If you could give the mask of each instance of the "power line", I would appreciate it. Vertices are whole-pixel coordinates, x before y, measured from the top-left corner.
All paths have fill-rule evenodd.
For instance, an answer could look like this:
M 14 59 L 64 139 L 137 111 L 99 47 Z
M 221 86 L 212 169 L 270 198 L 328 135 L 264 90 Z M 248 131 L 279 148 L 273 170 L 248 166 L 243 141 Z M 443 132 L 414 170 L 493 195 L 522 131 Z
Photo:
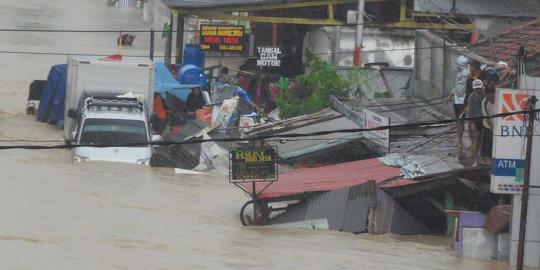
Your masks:
M 51 145 L 53 146 L 31 145 L 24 145 L 0 146 L 0 150 L 18 149 L 39 150 L 62 149 L 70 149 L 82 147 L 93 147 L 97 148 L 118 147 L 136 147 L 159 146 L 181 145 L 190 144 L 198 144 L 208 142 L 241 142 L 258 141 L 270 139 L 287 138 L 313 137 L 332 134 L 345 133 L 357 133 L 361 132 L 381 130 L 402 129 L 420 127 L 439 126 L 443 124 L 447 124 L 465 121 L 487 119 L 503 117 L 519 114 L 538 113 L 540 109 L 534 110 L 503 113 L 488 116 L 474 117 L 458 119 L 448 119 L 436 121 L 422 122 L 404 124 L 389 126 L 383 126 L 374 128 L 346 129 L 338 130 L 320 131 L 308 133 L 296 133 L 273 135 L 262 135 L 244 138 L 226 138 L 204 139 L 200 139 L 180 141 L 168 141 L 160 142 L 138 143 L 108 144 Z
M 410 105 L 415 104 L 428 102 L 437 100 L 442 99 L 448 98 L 448 96 L 441 96 L 443 97 L 439 97 L 430 99 L 414 101 L 407 102 L 393 103 L 385 103 L 381 104 L 364 106 L 364 107 L 368 108 L 385 106 L 386 107 L 391 106 L 406 105 Z
M 118 32 L 127 33 L 152 33 L 150 32 L 159 33 L 178 33 L 177 29 L 165 30 L 155 30 L 151 29 L 147 30 L 139 29 L 24 29 L 4 28 L 0 28 L 0 32 L 25 32 L 48 33 L 120 33 Z M 332 24 L 320 24 L 316 26 L 331 26 L 352 27 L 362 25 L 377 27 L 381 25 L 378 24 L 370 23 L 349 23 L 345 24 L 338 25 Z M 246 29 L 244 31 L 256 31 L 259 29 L 272 29 L 272 26 L 259 26 Z M 199 29 L 185 29 L 180 32 L 187 33 L 197 33 L 202 31 Z M 446 29 L 442 28 L 442 30 L 455 30 L 453 29 Z M 224 26 L 232 26 L 230 25 L 221 25 Z M 307 26 L 313 26 L 312 24 Z M 458 26 L 453 24 L 451 25 Z
M 405 153 L 409 153 L 431 142 L 443 135 L 448 134 L 453 131 L 457 129 L 457 126 L 449 129 L 447 129 L 437 135 L 436 135 L 431 138 L 421 142 L 420 143 L 409 148 L 410 149 L 404 152 Z
M 108 54 L 88 53 L 80 53 L 58 52 L 46 52 L 11 50 L 0 50 L 0 54 L 16 54 L 39 55 L 44 55 L 67 56 L 77 55 L 80 56 L 108 56 Z M 447 46 L 436 46 L 413 48 L 404 48 L 388 49 L 366 50 L 362 53 L 380 52 L 399 51 L 419 50 L 441 48 L 463 47 L 459 45 L 449 45 Z M 317 53 L 313 52 L 312 54 L 317 55 L 348 54 L 355 53 L 352 51 L 341 51 L 337 52 L 325 52 Z M 245 56 L 227 55 L 221 56 L 206 56 L 206 58 L 234 58 L 243 57 Z M 148 55 L 123 55 L 129 57 L 148 57 Z M 165 55 L 156 55 L 153 57 L 165 57 Z M 171 56 L 175 58 L 175 55 Z
M 390 110 L 379 111 L 375 111 L 373 112 L 380 113 L 386 113 L 399 111 L 413 109 L 425 107 L 433 106 L 447 103 L 447 101 L 442 101 L 440 102 L 433 103 L 429 103 L 422 105 L 415 106 L 400 108 L 398 108 Z

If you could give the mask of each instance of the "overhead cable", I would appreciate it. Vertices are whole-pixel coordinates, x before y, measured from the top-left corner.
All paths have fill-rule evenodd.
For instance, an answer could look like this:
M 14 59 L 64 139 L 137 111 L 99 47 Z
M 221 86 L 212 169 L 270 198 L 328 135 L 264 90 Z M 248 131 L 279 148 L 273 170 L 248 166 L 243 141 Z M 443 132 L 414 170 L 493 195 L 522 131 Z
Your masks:
M 430 127 L 434 126 L 439 127 L 444 124 L 448 124 L 458 122 L 474 120 L 489 119 L 503 117 L 520 114 L 539 113 L 540 109 L 523 111 L 496 114 L 491 116 L 473 117 L 458 119 L 450 119 L 394 125 L 371 128 L 348 129 L 321 131 L 306 133 L 297 133 L 270 135 L 261 135 L 243 138 L 224 138 L 202 139 L 197 139 L 178 141 L 167 141 L 143 143 L 104 144 L 52 145 L 53 146 L 33 145 L 8 145 L 0 146 L 0 150 L 17 149 L 41 150 L 56 149 L 68 149 L 84 147 L 94 147 L 98 148 L 117 147 L 133 147 L 162 146 L 194 144 L 198 144 L 208 142 L 243 142 L 258 141 L 270 139 L 287 138 L 312 137 L 341 133 L 356 133 L 381 130 L 404 129 L 423 127 Z

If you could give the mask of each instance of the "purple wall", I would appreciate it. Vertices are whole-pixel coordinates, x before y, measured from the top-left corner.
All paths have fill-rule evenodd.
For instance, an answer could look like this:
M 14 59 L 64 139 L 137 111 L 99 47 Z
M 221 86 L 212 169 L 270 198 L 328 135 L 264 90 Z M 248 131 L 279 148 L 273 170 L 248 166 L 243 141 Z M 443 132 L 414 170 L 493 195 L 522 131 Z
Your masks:
M 456 255 L 460 257 L 463 256 L 463 227 L 476 228 L 485 228 L 486 215 L 478 212 L 464 212 L 460 213 L 459 217 L 457 233 L 454 246 L 456 250 Z

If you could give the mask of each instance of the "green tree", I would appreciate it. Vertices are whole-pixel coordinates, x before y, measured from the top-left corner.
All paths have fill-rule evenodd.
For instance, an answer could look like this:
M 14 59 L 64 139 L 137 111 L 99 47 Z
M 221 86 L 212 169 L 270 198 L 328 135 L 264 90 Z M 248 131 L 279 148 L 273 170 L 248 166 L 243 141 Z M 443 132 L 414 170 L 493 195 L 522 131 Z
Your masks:
M 346 96 L 351 89 L 365 83 L 361 78 L 365 78 L 365 76 L 361 76 L 362 70 L 358 69 L 352 69 L 347 72 L 346 76 L 340 76 L 336 68 L 319 57 L 308 51 L 307 56 L 310 69 L 309 73 L 303 75 L 297 76 L 298 85 L 295 91 L 282 91 L 276 103 L 280 109 L 281 117 L 288 118 L 304 114 L 309 114 L 330 106 L 329 99 L 330 95 L 337 96 Z

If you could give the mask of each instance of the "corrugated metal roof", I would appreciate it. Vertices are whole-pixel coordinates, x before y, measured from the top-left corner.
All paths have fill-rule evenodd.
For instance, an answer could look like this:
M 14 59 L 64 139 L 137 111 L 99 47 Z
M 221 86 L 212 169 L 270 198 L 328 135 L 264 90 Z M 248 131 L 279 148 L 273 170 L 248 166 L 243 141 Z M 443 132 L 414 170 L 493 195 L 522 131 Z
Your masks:
M 308 169 L 303 169 L 285 173 L 279 175 L 279 180 L 273 184 L 260 195 L 262 199 L 288 196 L 312 192 L 333 190 L 339 188 L 348 187 L 364 183 L 370 180 L 374 180 L 378 183 L 393 177 L 399 176 L 400 169 L 385 165 L 377 159 L 362 160 Z M 260 190 L 267 184 L 259 183 L 256 188 Z
M 362 232 L 367 230 L 369 209 L 376 206 L 376 190 L 374 185 L 369 183 L 359 185 L 353 186 L 320 193 L 306 199 L 303 203 L 289 207 L 287 211 L 271 219 L 268 224 L 296 223 L 304 221 L 319 220 L 325 219 L 328 223 L 328 229 L 357 233 Z
M 289 134 L 294 133 L 299 134 L 316 132 L 321 131 L 330 131 L 338 129 L 357 129 L 361 127 L 339 113 L 328 108 L 312 114 L 297 117 L 255 128 L 247 134 L 251 136 Z M 278 148 L 278 154 L 281 159 L 293 159 L 302 157 L 335 148 L 351 142 L 351 141 L 362 138 L 362 133 L 341 133 L 337 134 L 331 134 L 319 136 L 303 137 L 299 137 L 279 142 L 272 140 L 267 143 Z
M 291 141 L 287 141 L 283 143 L 272 141 L 268 143 L 278 148 L 279 156 L 284 159 L 292 159 L 322 151 L 348 143 L 354 140 L 362 138 L 362 133 L 342 133 L 340 134 L 333 134 L 311 137 L 301 137 L 295 138 Z M 310 125 L 287 131 L 279 134 L 304 133 L 309 133 L 321 131 L 328 131 L 342 129 L 355 129 L 360 128 L 350 120 L 344 117 L 340 117 L 340 118 Z
M 280 0 L 161 0 L 166 6 L 173 8 L 193 8 L 216 7 L 231 6 L 240 5 L 253 5 L 273 3 L 284 3 Z M 300 0 L 295 2 L 301 2 Z
M 534 18 L 538 16 L 538 11 L 540 5 L 531 1 L 511 0 L 456 0 L 456 13 L 463 15 L 489 16 L 493 15 L 503 17 L 529 17 Z M 452 13 L 452 0 L 414 0 L 414 11 L 418 12 L 435 13 L 440 13 L 447 14 Z
M 454 160 L 458 152 L 455 126 L 451 125 L 443 125 L 435 127 L 424 127 L 401 129 L 393 129 L 390 133 L 390 148 L 392 153 L 397 153 L 409 155 L 427 155 L 437 157 L 446 162 Z M 439 99 L 427 102 L 414 98 L 389 98 L 371 99 L 363 98 L 347 100 L 341 102 L 341 109 L 353 112 L 355 117 L 359 118 L 362 122 L 362 112 L 364 108 L 390 118 L 392 125 L 423 122 L 433 122 L 450 118 L 433 108 L 436 105 L 446 103 L 444 97 Z M 383 153 L 387 153 L 386 148 Z

